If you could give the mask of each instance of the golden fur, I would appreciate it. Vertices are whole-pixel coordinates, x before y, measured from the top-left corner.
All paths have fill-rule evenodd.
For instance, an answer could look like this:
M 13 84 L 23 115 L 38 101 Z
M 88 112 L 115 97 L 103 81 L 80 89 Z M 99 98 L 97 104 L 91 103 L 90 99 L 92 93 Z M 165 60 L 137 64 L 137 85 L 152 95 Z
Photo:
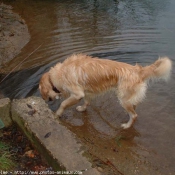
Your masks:
M 69 97 L 62 102 L 59 108 L 56 113 L 57 116 L 61 116 L 63 112 L 66 108 L 79 102 L 84 97 L 84 104 L 75 108 L 79 111 L 85 111 L 89 102 L 90 97 L 110 90 L 114 91 L 118 97 L 119 101 L 122 106 L 128 113 L 130 117 L 129 121 L 121 126 L 125 129 L 130 127 L 136 119 L 137 115 L 135 111 L 135 107 L 145 98 L 147 87 L 147 83 L 149 79 L 162 79 L 167 80 L 170 75 L 172 67 L 172 63 L 170 59 L 166 57 L 158 59 L 156 62 L 148 66 L 143 67 L 137 64 L 134 66 L 124 63 L 110 60 L 106 59 L 93 58 L 89 56 L 82 54 L 75 54 L 66 59 L 63 63 L 59 63 L 52 67 L 49 72 L 45 73 L 42 77 L 39 84 L 39 88 L 42 96 L 47 101 L 49 97 L 53 99 L 58 98 L 59 93 L 56 93 L 53 89 L 54 86 L 57 89 L 63 94 L 67 94 Z

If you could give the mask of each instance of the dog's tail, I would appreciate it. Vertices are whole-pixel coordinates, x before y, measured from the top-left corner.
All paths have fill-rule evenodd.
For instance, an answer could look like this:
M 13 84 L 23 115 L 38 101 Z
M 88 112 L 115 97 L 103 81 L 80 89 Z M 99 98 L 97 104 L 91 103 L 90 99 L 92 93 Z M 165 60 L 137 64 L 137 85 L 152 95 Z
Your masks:
M 152 64 L 148 66 L 144 67 L 143 66 L 142 72 L 142 76 L 143 80 L 154 79 L 162 79 L 166 81 L 170 78 L 172 67 L 172 61 L 167 57 L 162 57 L 164 58 L 160 58 Z

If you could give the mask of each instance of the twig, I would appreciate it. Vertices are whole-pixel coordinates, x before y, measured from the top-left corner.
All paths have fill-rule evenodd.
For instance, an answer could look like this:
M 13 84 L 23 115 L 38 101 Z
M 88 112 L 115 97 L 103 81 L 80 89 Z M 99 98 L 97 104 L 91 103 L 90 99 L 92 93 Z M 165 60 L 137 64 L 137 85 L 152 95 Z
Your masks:
M 0 84 L 12 73 L 15 69 L 19 66 L 28 58 L 41 47 L 42 44 L 39 46 L 32 52 L 26 57 L 21 61 L 23 62 L 21 62 L 14 67 L 1 81 Z

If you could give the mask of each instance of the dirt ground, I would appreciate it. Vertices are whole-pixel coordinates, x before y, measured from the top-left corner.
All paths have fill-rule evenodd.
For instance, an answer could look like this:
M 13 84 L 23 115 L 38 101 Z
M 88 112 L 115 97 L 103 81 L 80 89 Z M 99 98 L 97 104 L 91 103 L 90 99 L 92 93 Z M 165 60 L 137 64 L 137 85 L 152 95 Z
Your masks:
M 17 14 L 12 11 L 12 7 L 11 6 L 0 3 L 0 47 L 0 73 L 3 73 L 3 66 L 9 61 L 19 54 L 22 48 L 29 42 L 30 38 L 29 32 L 26 24 L 24 20 Z
M 51 171 L 52 169 L 46 162 L 45 160 L 38 152 L 27 138 L 16 125 L 15 125 L 10 126 L 10 127 L 2 129 L 2 134 L 0 137 L 0 141 L 9 145 L 9 151 L 11 154 L 12 158 L 15 163 L 15 164 L 12 170 L 21 172 L 34 171 L 45 171 L 49 170 Z M 9 175 L 11 174 L 9 173 L 8 173 Z

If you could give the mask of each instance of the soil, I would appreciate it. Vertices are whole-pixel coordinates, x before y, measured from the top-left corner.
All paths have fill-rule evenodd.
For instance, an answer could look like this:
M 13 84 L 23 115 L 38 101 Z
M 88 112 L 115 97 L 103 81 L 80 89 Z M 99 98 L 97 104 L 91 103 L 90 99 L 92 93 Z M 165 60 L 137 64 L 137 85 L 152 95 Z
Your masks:
M 0 27 L 0 73 L 3 73 L 3 66 L 9 61 L 19 54 L 22 48 L 29 42 L 30 38 L 29 32 L 26 24 L 24 20 L 17 14 L 12 11 L 12 7 L 11 6 L 0 3 L 0 22 L 1 20 Z
M 17 174 L 20 174 L 24 172 L 31 172 L 29 171 L 38 172 L 52 170 L 43 158 L 34 147 L 30 142 L 23 134 L 18 128 L 16 125 L 12 125 L 11 127 L 6 128 L 2 130 L 2 133 L 0 137 L 0 141 L 4 142 L 9 145 L 10 145 L 10 149 L 9 150 L 13 158 L 16 163 L 16 166 L 12 172 L 20 172 Z

